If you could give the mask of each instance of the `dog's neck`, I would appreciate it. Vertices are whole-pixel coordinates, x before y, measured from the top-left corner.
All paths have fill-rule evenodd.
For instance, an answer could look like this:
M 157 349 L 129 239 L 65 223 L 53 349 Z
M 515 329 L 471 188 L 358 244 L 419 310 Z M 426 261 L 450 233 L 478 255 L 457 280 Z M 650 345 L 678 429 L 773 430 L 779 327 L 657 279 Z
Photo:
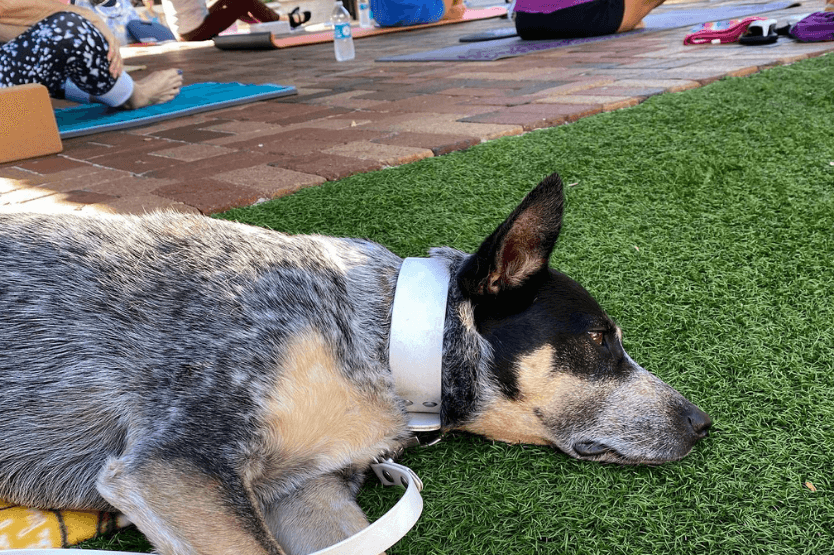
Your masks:
M 446 261 L 433 258 L 406 258 L 401 267 L 397 282 L 393 304 L 389 344 L 389 362 L 397 394 L 406 400 L 410 418 L 409 427 L 412 431 L 419 432 L 438 430 L 441 425 L 440 416 L 442 393 L 443 336 L 450 276 Z

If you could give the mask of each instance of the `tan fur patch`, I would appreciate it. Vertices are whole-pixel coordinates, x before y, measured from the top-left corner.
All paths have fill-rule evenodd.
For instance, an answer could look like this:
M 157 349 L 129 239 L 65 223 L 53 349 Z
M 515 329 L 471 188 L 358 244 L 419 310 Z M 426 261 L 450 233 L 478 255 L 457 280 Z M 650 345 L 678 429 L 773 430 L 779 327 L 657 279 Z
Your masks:
M 237 553 L 244 555 L 266 555 L 266 551 L 234 515 L 220 490 L 219 484 L 206 476 L 187 468 L 178 468 L 169 462 L 153 461 L 146 464 L 140 473 L 123 474 L 120 462 L 111 463 L 104 485 L 110 501 L 119 500 L 117 506 L 129 513 L 132 521 L 143 529 L 157 548 L 164 554 Z
M 285 363 L 269 402 L 270 440 L 276 453 L 283 459 L 298 462 L 318 458 L 319 463 L 336 468 L 355 461 L 357 457 L 371 457 L 388 446 L 385 442 L 405 427 L 404 417 L 390 397 L 371 391 L 363 391 L 345 378 L 336 357 L 321 335 L 309 331 L 295 338 L 287 347 Z
M 572 391 L 580 386 L 579 380 L 568 375 L 553 372 L 552 367 L 554 354 L 551 347 L 545 346 L 519 360 L 517 365 L 518 383 L 520 394 L 518 400 L 509 400 L 502 397 L 493 402 L 474 422 L 466 427 L 466 431 L 486 436 L 491 439 L 512 443 L 547 444 L 550 440 L 547 429 L 534 412 L 537 408 L 546 413 L 552 412 L 560 400 L 570 396 Z

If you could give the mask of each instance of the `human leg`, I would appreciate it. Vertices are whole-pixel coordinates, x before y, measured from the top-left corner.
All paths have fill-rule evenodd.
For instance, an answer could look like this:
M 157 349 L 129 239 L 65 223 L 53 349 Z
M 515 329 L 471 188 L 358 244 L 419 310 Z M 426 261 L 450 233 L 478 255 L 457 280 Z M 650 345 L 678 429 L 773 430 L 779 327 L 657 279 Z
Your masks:
M 239 3 L 247 6 L 248 13 L 255 19 L 261 22 L 266 22 L 279 21 L 280 17 L 278 13 L 275 12 L 263 3 L 258 0 L 244 0 Z
M 121 74 L 113 88 L 103 95 L 93 96 L 81 91 L 71 80 L 67 80 L 65 90 L 65 99 L 83 103 L 97 102 L 113 107 L 120 107 L 128 109 L 136 109 L 170 101 L 178 95 L 182 84 L 181 71 L 174 69 L 155 71 L 140 81 L 134 81 L 125 71 Z
M 280 16 L 257 0 L 219 0 L 209 9 L 209 13 L 201 25 L 195 29 L 181 35 L 185 41 L 196 41 L 209 40 L 228 28 L 241 17 L 249 14 L 259 21 L 278 21 Z
M 209 40 L 228 28 L 242 15 L 246 12 L 238 8 L 234 0 L 218 0 L 209 10 L 209 14 L 198 27 L 188 32 L 181 33 L 181 39 L 187 41 L 198 41 Z
M 577 38 L 612 34 L 616 32 L 621 24 L 623 17 L 624 0 L 593 0 L 588 2 L 584 2 L 549 13 L 531 13 L 515 10 L 515 26 L 520 37 L 525 40 L 549 40 L 567 38 Z
M 635 29 L 642 21 L 646 15 L 665 1 L 663 0 L 624 0 L 624 9 L 623 18 L 620 26 L 617 30 L 617 34 Z
M 45 18 L 17 37 L 0 48 L 0 84 L 7 86 L 30 83 L 39 83 L 45 85 L 53 97 L 64 98 L 66 79 L 72 79 L 79 89 L 90 95 L 102 95 L 112 89 L 116 81 L 109 71 L 110 61 L 106 58 L 110 47 L 105 38 L 92 23 L 78 14 L 67 12 L 59 12 Z
M 182 79 L 177 70 L 156 72 L 135 83 L 125 71 L 116 78 L 111 75 L 108 57 L 109 43 L 93 24 L 80 15 L 69 12 L 59 12 L 40 21 L 18 37 L 0 47 L 0 86 L 9 86 L 29 83 L 40 83 L 47 87 L 51 96 L 86 103 L 93 101 L 116 107 L 137 108 L 170 100 L 178 94 Z

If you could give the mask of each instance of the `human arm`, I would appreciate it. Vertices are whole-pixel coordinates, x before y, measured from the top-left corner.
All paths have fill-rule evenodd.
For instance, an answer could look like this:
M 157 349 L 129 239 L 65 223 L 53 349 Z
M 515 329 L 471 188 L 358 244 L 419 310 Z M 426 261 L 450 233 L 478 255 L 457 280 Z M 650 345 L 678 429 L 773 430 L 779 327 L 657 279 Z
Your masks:
M 142 0 L 142 2 L 144 6 L 147 10 L 152 18 L 156 18 L 158 16 L 157 15 L 154 8 L 154 1 L 152 0 Z

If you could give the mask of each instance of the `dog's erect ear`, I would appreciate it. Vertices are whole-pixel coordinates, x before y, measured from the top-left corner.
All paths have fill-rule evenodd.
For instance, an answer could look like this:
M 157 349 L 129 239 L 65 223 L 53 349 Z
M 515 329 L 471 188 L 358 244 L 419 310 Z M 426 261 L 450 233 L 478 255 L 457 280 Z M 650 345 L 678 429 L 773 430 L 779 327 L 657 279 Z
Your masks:
M 499 227 L 484 241 L 477 251 L 464 262 L 458 274 L 458 282 L 462 292 L 469 297 L 492 296 L 521 286 L 529 278 L 545 269 L 561 228 L 563 205 L 563 192 L 561 178 L 555 173 L 544 179 L 521 203 Z

